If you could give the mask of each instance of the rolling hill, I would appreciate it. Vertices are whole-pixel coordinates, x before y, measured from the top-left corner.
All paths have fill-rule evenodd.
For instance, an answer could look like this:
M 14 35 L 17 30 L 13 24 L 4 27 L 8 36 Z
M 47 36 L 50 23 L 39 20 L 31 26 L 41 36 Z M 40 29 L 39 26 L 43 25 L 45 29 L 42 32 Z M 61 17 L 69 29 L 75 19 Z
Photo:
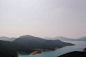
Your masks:
M 15 57 L 17 54 L 17 52 L 21 52 L 28 53 L 29 54 L 37 49 L 38 49 L 41 50 L 39 49 L 48 50 L 54 50 L 57 48 L 55 47 L 62 48 L 64 46 L 74 45 L 74 44 L 63 42 L 59 40 L 46 40 L 39 37 L 36 37 L 28 35 L 23 35 L 25 36 L 19 36 L 21 37 L 17 38 L 13 41 L 6 41 L 0 40 L 0 57 Z

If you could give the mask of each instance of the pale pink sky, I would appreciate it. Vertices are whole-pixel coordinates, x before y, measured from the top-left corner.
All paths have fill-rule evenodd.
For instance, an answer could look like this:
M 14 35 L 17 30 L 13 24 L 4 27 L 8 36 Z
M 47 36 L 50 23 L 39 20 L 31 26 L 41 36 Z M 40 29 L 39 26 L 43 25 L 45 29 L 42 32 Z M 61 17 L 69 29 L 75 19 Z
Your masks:
M 18 37 L 22 35 L 30 35 L 35 36 L 42 37 L 42 38 L 47 36 L 50 37 L 62 36 L 70 38 L 79 38 L 85 36 L 86 36 L 86 0 L 0 0 L 0 36 L 14 37 Z

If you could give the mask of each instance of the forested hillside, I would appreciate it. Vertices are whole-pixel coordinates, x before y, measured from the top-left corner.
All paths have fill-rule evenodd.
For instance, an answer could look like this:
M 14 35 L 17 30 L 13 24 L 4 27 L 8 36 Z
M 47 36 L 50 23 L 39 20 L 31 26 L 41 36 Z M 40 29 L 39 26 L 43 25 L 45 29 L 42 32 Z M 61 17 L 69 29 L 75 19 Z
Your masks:
M 74 45 L 70 43 L 66 43 L 59 40 L 46 40 L 41 38 L 28 35 L 24 35 L 26 36 L 21 36 L 13 41 L 12 42 L 6 41 L 4 41 L 0 40 L 0 57 L 15 57 L 18 51 L 19 52 L 24 52 L 29 54 L 30 53 L 34 51 L 36 50 L 34 49 L 38 49 L 51 50 L 55 50 L 57 46 L 59 48 L 60 48 L 64 46 L 72 45 Z

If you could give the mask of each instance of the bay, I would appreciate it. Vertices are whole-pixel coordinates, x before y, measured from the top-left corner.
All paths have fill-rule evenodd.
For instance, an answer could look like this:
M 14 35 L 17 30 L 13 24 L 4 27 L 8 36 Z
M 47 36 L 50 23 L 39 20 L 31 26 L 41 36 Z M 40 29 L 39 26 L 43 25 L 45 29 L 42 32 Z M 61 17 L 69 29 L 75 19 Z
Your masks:
M 43 53 L 35 55 L 28 55 L 19 53 L 19 57 L 56 57 L 69 52 L 76 51 L 83 51 L 83 50 L 86 46 L 86 42 L 84 41 L 64 41 L 67 42 L 75 44 L 74 46 L 68 46 L 58 49 L 57 49 L 54 51 L 44 51 Z

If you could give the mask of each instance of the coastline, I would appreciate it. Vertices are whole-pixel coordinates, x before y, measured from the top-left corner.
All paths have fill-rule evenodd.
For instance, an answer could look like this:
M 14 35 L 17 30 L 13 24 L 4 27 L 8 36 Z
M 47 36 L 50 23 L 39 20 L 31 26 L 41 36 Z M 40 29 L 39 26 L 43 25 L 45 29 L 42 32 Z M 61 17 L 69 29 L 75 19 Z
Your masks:
M 43 51 L 35 51 L 31 52 L 21 52 L 19 53 L 26 54 L 37 55 L 38 54 L 43 53 Z
M 57 49 L 61 49 L 57 47 L 56 48 L 51 50 L 47 49 L 34 49 L 32 50 L 36 50 L 38 51 L 28 52 L 19 52 L 19 53 L 26 54 L 36 55 L 42 53 L 44 52 L 42 51 L 53 51 Z M 68 46 L 62 46 L 64 47 L 60 47 L 63 48 Z M 72 45 L 67 45 L 70 46 L 74 46 Z M 17 54 L 18 54 L 18 53 L 17 53 Z
M 57 49 L 61 49 L 57 47 L 56 48 L 51 50 L 52 49 L 48 50 L 50 49 L 33 49 L 38 51 L 28 52 L 20 52 L 18 53 L 27 54 L 36 55 L 42 53 L 44 52 L 42 51 L 53 51 Z M 60 47 L 63 48 L 67 46 L 62 46 L 64 47 Z

